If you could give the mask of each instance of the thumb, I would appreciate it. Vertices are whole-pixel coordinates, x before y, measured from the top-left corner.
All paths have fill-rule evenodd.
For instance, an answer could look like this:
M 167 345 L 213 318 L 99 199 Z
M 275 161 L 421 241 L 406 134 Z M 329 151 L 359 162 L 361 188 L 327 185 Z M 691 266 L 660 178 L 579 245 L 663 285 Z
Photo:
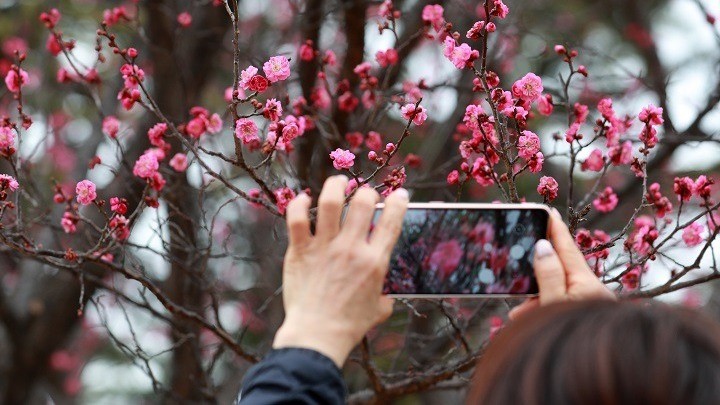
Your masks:
M 534 263 L 534 270 L 539 288 L 539 297 L 540 305 L 544 305 L 565 300 L 567 293 L 567 287 L 565 273 L 563 266 L 557 254 L 549 241 L 542 239 L 535 244 Z

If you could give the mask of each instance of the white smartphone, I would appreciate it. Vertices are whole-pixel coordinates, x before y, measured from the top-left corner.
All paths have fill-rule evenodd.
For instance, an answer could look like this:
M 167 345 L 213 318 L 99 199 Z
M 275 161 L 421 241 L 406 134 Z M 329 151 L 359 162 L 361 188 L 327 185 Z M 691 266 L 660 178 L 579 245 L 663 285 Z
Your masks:
M 398 242 L 393 251 L 383 293 L 393 296 L 407 298 L 474 297 L 513 297 L 534 296 L 538 294 L 538 287 L 532 265 L 535 243 L 540 239 L 546 238 L 550 211 L 546 205 L 528 203 L 512 204 L 457 203 L 432 202 L 428 203 L 409 203 Z M 380 203 L 376 208 L 375 221 L 379 218 L 384 205 Z

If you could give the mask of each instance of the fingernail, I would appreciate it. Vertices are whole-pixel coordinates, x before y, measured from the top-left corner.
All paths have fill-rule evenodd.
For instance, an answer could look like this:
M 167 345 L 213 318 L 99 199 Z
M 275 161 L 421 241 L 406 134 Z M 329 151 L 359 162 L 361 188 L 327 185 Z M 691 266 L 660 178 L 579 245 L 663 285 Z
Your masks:
M 409 193 L 406 189 L 402 188 L 399 188 L 392 193 L 395 194 L 399 197 L 405 200 L 405 201 L 409 201 Z
M 535 247 L 535 258 L 542 258 L 550 256 L 555 253 L 551 243 L 545 239 L 541 239 L 536 242 Z

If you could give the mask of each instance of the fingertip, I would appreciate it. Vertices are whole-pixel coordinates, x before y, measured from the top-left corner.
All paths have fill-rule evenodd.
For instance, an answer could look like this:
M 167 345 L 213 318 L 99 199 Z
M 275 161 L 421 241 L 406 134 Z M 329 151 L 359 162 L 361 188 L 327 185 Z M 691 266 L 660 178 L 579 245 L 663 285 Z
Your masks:
M 408 202 L 410 197 L 409 198 L 409 194 L 408 190 L 403 188 L 399 188 L 392 192 L 389 197 L 396 198 L 400 201 L 403 201 Z
M 535 249 L 534 260 L 537 261 L 550 257 L 556 254 L 556 253 L 552 245 L 548 240 L 544 239 L 539 239 L 535 245 Z

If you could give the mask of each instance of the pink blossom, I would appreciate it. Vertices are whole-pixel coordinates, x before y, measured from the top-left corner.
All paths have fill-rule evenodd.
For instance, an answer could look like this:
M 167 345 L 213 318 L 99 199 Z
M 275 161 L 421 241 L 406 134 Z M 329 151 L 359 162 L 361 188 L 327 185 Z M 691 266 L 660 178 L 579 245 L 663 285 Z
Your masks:
M 688 247 L 693 247 L 698 245 L 703 242 L 703 234 L 705 230 L 705 226 L 696 221 L 690 224 L 683 229 L 682 238 L 685 243 Z
M 429 263 L 431 269 L 435 270 L 441 279 L 442 280 L 446 280 L 458 266 L 463 256 L 463 251 L 459 242 L 452 238 L 451 240 L 438 243 L 430 256 Z
M 331 66 L 335 66 L 337 62 L 337 58 L 335 53 L 331 50 L 326 50 L 323 59 L 323 63 L 328 65 Z
M 15 178 L 9 175 L 5 174 L 0 174 L 0 188 L 1 190 L 5 190 L 10 189 L 8 190 L 14 191 L 18 189 L 19 188 L 19 184 Z
M 638 118 L 641 122 L 644 122 L 650 125 L 661 125 L 664 121 L 662 115 L 664 110 L 660 107 L 657 107 L 651 104 L 646 107 L 639 113 Z
M 634 232 L 631 234 L 630 239 L 632 249 L 641 254 L 645 254 L 649 252 L 654 242 L 658 238 L 659 234 L 652 219 L 647 216 L 641 216 L 636 219 L 634 224 L 636 228 Z
M 278 121 L 283 112 L 282 104 L 274 98 L 272 98 L 267 100 L 263 111 L 263 115 L 270 121 Z
M 586 171 L 600 172 L 604 168 L 605 162 L 602 151 L 599 149 L 594 149 L 585 161 L 581 165 L 581 170 Z
M 279 212 L 283 216 L 287 207 L 291 200 L 296 196 L 295 192 L 291 189 L 287 187 L 285 187 L 275 190 L 274 194 L 276 198 L 276 204 Z
M 710 197 L 711 193 L 711 187 L 715 182 L 711 179 L 704 175 L 700 175 L 695 181 L 693 190 L 696 195 L 701 198 L 706 199 Z
M 258 134 L 258 128 L 256 124 L 250 119 L 246 118 L 241 118 L 236 121 L 235 134 L 237 138 L 241 140 L 245 144 L 249 144 L 254 142 L 259 141 Z
M 533 102 L 539 98 L 544 89 L 543 87 L 541 78 L 533 73 L 527 73 L 524 77 L 515 82 L 512 87 L 512 95 L 528 102 Z
M 102 132 L 111 138 L 115 139 L 119 131 L 120 121 L 116 117 L 112 116 L 107 116 L 102 123 Z
M 401 109 L 402 115 L 404 119 L 414 121 L 415 125 L 420 126 L 426 121 L 427 117 L 426 109 L 422 106 L 418 106 L 416 108 L 415 104 L 405 104 Z
M 448 60 L 450 60 L 457 69 L 464 69 L 475 55 L 473 54 L 478 52 L 473 50 L 466 44 L 462 44 L 456 47 L 455 41 L 451 36 L 447 36 L 444 42 L 444 54 Z
M 358 186 L 358 180 L 363 183 L 364 179 L 360 177 L 356 180 L 355 178 L 351 178 L 349 181 L 347 186 L 345 190 L 345 195 L 350 195 Z M 370 187 L 368 184 L 365 184 L 361 187 L 365 188 Z
M 481 186 L 486 187 L 494 184 L 493 169 L 489 162 L 482 156 L 477 158 L 474 162 L 472 167 L 471 174 L 474 180 Z
M 526 130 L 522 131 L 522 135 L 518 139 L 518 152 L 520 156 L 525 159 L 529 159 L 533 156 L 540 151 L 540 140 L 538 136 L 534 133 L 530 131 Z
M 77 229 L 76 226 L 78 219 L 71 212 L 65 211 L 61 220 L 61 226 L 66 234 L 70 234 L 75 233 Z
M 255 66 L 250 66 L 241 72 L 239 83 L 240 88 L 244 90 L 248 90 L 250 85 L 250 80 L 257 74 L 258 70 Z
M 354 164 L 355 155 L 348 150 L 344 150 L 337 148 L 336 150 L 330 153 L 330 157 L 333 162 L 333 166 L 338 170 L 347 169 L 351 168 Z
M 147 135 L 150 142 L 153 146 L 163 149 L 167 146 L 166 142 L 164 140 L 164 136 L 167 129 L 167 124 L 163 123 L 158 123 L 149 129 Z
M 637 289 L 640 285 L 640 279 L 642 272 L 642 268 L 639 266 L 629 267 L 621 277 L 621 282 L 625 290 L 629 291 L 633 291 Z
M 544 197 L 547 202 L 550 202 L 556 198 L 558 194 L 558 184 L 556 180 L 552 177 L 547 176 L 543 176 L 540 180 L 537 188 L 537 192 Z
M 190 120 L 187 124 L 185 128 L 187 133 L 193 138 L 197 139 L 201 137 L 205 133 L 207 128 L 206 126 L 206 122 L 203 118 L 198 116 Z
M 12 128 L 4 126 L 0 126 L 0 149 L 6 149 L 14 146 L 15 138 L 15 134 Z
M 206 123 L 207 131 L 212 134 L 215 134 L 221 131 L 223 125 L 222 118 L 216 112 L 208 118 L 205 116 L 207 122 Z
M 580 124 L 576 122 L 572 124 L 571 124 L 565 134 L 565 140 L 569 143 L 571 143 L 578 139 L 578 132 L 580 128 Z
M 264 63 L 263 68 L 265 75 L 270 82 L 274 83 L 280 81 L 286 80 L 290 75 L 290 63 L 287 57 L 283 56 L 272 56 L 268 61 Z
M 146 151 L 136 162 L 133 169 L 133 174 L 138 177 L 145 179 L 151 179 L 157 171 L 159 167 L 158 159 L 154 153 L 150 151 Z
M 371 69 L 372 69 L 372 65 L 368 62 L 363 62 L 354 67 L 353 72 L 357 75 L 361 77 L 366 77 L 368 76 Z
M 423 8 L 422 15 L 422 20 L 426 23 L 432 25 L 436 31 L 440 31 L 444 24 L 444 16 L 443 18 L 444 8 L 440 5 L 437 4 L 433 5 L 427 5 Z
M 113 236 L 116 240 L 120 241 L 124 241 L 128 238 L 130 234 L 129 223 L 128 219 L 122 215 L 115 215 L 108 224 L 113 232 Z
M 452 170 L 447 176 L 447 183 L 450 185 L 454 185 L 459 183 L 459 172 L 456 170 Z
M 369 131 L 365 140 L 366 146 L 370 149 L 376 151 L 380 150 L 382 147 L 382 137 L 378 132 L 374 131 Z
M 398 54 L 396 50 L 391 48 L 384 51 L 378 51 L 376 54 L 376 60 L 381 67 L 386 67 L 390 65 L 394 65 L 398 63 Z
M 529 170 L 533 173 L 537 173 L 541 171 L 544 163 L 544 156 L 542 152 L 537 152 L 535 155 L 530 158 L 528 162 L 528 166 Z
M 94 183 L 88 180 L 84 180 L 77 183 L 76 188 L 77 199 L 78 203 L 84 205 L 88 205 L 92 203 L 97 197 L 96 191 L 96 187 Z
M 695 184 L 691 178 L 687 177 L 679 178 L 675 177 L 674 182 L 673 191 L 678 197 L 680 201 L 686 202 L 690 200 L 695 190 Z
M 183 28 L 188 28 L 192 23 L 192 16 L 190 13 L 186 12 L 181 12 L 177 17 L 177 21 L 179 25 Z
M 608 156 L 613 165 L 617 166 L 622 165 L 630 164 L 632 160 L 632 152 L 633 150 L 631 141 L 626 141 L 621 145 L 617 145 L 610 148 L 608 152 Z
M 111 211 L 116 213 L 120 215 L 124 215 L 127 212 L 128 208 L 127 201 L 125 198 L 111 197 L 110 200 Z
M 466 36 L 466 38 L 471 39 L 479 39 L 481 36 L 482 32 L 485 27 L 485 21 L 476 21 L 471 28 L 467 31 Z
M 28 73 L 22 69 L 18 68 L 19 69 L 10 69 L 7 74 L 5 78 L 5 83 L 8 89 L 12 93 L 19 93 L 22 86 L 28 83 L 29 79 Z
M 169 164 L 175 171 L 179 172 L 183 172 L 187 169 L 188 165 L 188 161 L 186 155 L 182 153 L 178 153 L 173 156 L 169 162 Z
M 666 214 L 670 213 L 674 207 L 667 197 L 663 196 L 660 191 L 660 185 L 657 183 L 653 183 L 648 187 L 648 191 L 646 195 L 646 199 L 648 200 L 648 203 L 652 204 L 658 218 L 664 218 Z
M 550 94 L 546 94 L 538 98 L 538 105 L 537 105 L 539 113 L 544 116 L 548 116 L 552 114 L 554 107 L 552 97 Z
M 605 120 L 611 121 L 615 119 L 615 113 L 612 106 L 612 100 L 609 98 L 602 98 L 598 103 L 597 108 Z
M 290 122 L 285 125 L 282 130 L 282 136 L 283 142 L 288 143 L 295 139 L 300 135 L 300 131 L 298 125 L 294 122 Z
M 603 213 L 609 212 L 615 209 L 618 203 L 618 198 L 611 187 L 606 187 L 600 194 L 593 202 L 593 206 L 599 211 Z
M 502 19 L 506 18 L 509 13 L 509 8 L 501 1 L 503 0 L 494 0 L 493 4 L 494 8 L 492 9 L 491 14 L 496 15 L 498 18 Z
M 312 61 L 315 57 L 315 51 L 313 47 L 313 40 L 308 40 L 300 46 L 299 51 L 299 55 L 301 60 L 307 62 Z

